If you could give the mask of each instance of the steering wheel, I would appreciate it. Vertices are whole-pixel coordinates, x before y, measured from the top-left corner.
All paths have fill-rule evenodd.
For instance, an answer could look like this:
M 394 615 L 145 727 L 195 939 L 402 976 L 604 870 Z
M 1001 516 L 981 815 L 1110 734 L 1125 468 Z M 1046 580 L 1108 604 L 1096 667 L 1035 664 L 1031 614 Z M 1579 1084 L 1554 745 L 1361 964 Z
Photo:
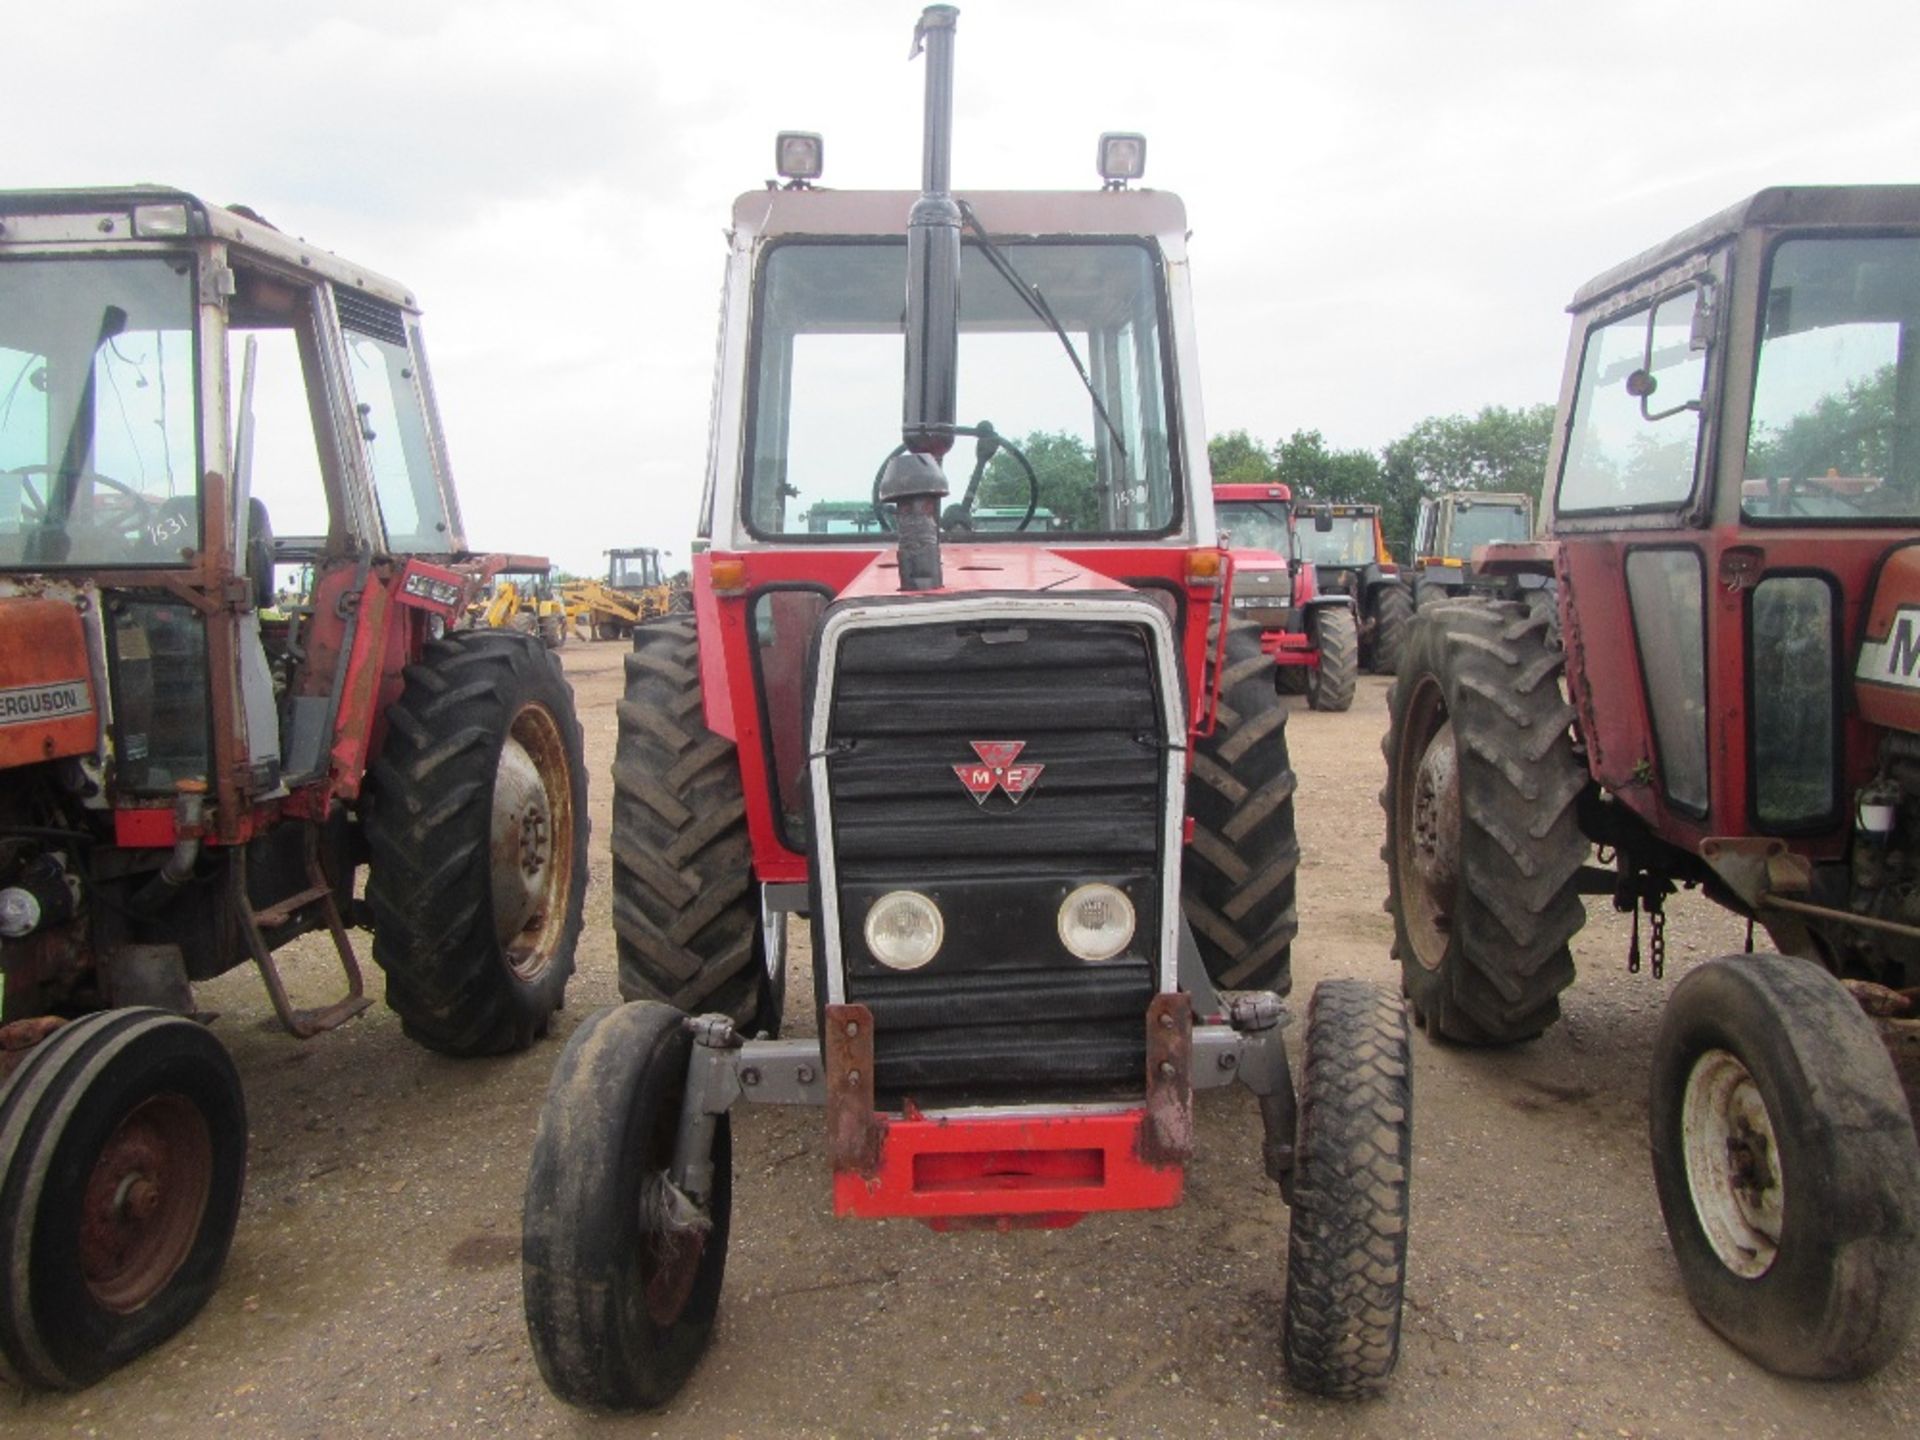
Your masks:
M 1015 528 L 1016 532 L 1025 532 L 1038 512 L 1040 495 L 1037 474 L 1025 454 L 986 420 L 976 425 L 954 427 L 954 435 L 976 438 L 976 460 L 962 499 L 947 509 L 940 522 L 943 530 L 953 526 L 969 529 L 977 495 L 988 465 L 996 453 L 1003 448 L 1012 455 L 1024 473 L 1030 494 L 1025 514 Z M 872 505 L 879 528 L 885 534 L 894 530 L 879 492 L 887 467 L 895 458 L 907 452 L 907 446 L 903 443 L 890 450 L 877 469 L 872 486 Z
M 166 537 L 153 538 L 151 532 L 160 507 L 125 482 L 93 471 L 78 471 L 72 477 L 74 484 L 111 491 L 114 498 L 104 503 L 93 499 L 89 523 L 116 534 L 139 537 L 143 541 L 159 545 Z M 54 476 L 55 467 L 44 464 L 30 464 L 10 468 L 2 473 L 8 478 L 18 478 L 22 484 L 22 496 L 26 518 L 43 525 L 47 519 L 47 500 L 35 491 L 27 479 L 32 475 Z

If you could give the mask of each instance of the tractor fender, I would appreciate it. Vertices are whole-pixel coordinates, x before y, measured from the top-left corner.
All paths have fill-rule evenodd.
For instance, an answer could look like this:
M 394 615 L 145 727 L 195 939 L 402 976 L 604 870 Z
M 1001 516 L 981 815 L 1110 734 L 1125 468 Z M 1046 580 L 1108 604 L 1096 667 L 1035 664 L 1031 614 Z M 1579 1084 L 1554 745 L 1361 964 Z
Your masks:
M 1333 607 L 1341 607 L 1353 612 L 1357 621 L 1358 615 L 1358 607 L 1353 597 L 1344 593 L 1336 592 L 1327 594 L 1320 594 L 1306 600 L 1299 608 L 1307 615 L 1324 608 Z

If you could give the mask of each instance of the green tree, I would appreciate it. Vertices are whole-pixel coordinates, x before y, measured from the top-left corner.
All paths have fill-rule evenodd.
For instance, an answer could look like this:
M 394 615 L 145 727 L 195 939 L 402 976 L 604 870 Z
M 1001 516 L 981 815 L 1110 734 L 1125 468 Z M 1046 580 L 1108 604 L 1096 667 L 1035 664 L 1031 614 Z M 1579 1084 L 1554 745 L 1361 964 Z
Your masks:
M 1088 442 L 1069 432 L 1036 431 L 1014 442 L 1031 462 L 1038 486 L 1040 507 L 1052 512 L 1058 524 L 1071 530 L 1090 531 L 1100 528 L 1096 463 Z M 979 492 L 978 504 L 983 507 L 1025 508 L 1030 497 L 1027 475 L 1009 453 L 1002 449 L 990 462 Z
M 1316 430 L 1298 430 L 1276 447 L 1275 478 L 1290 486 L 1296 498 L 1378 504 L 1382 495 L 1382 465 L 1375 453 L 1365 450 L 1330 451 L 1326 446 L 1322 434 Z
M 1746 472 L 1748 476 L 1792 480 L 1824 477 L 1831 472 L 1844 476 L 1886 476 L 1891 468 L 1896 404 L 1895 366 L 1890 364 L 1861 379 L 1848 383 L 1842 395 L 1825 394 L 1782 426 L 1757 425 L 1748 449 Z
M 1243 428 L 1212 437 L 1208 446 L 1210 470 L 1214 484 L 1241 483 L 1265 483 L 1275 478 L 1275 461 L 1264 442 L 1252 436 Z
M 1472 419 L 1462 415 L 1428 418 L 1388 445 L 1382 453 L 1387 467 L 1416 482 L 1427 493 L 1464 490 L 1525 492 L 1539 498 L 1546 465 L 1555 408 L 1548 403 L 1514 409 L 1498 406 L 1483 407 Z

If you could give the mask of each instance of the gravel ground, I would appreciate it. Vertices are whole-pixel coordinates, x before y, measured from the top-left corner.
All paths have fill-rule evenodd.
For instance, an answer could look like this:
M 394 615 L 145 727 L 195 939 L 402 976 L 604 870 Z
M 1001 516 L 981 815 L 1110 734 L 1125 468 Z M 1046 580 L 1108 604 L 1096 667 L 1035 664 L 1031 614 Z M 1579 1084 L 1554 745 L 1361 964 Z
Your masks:
M 594 862 L 579 972 L 553 1037 L 520 1057 L 456 1064 L 412 1046 L 383 1006 L 334 1034 L 303 1044 L 276 1030 L 256 979 L 239 971 L 200 991 L 247 1084 L 253 1136 L 247 1200 L 224 1283 L 202 1316 L 176 1340 L 81 1395 L 24 1397 L 0 1388 L 0 1424 L 9 1436 L 407 1436 L 444 1433 L 669 1437 L 1116 1436 L 1912 1436 L 1920 1431 L 1920 1336 L 1877 1378 L 1841 1387 L 1782 1381 L 1747 1363 L 1693 1317 L 1666 1246 L 1646 1158 L 1645 1072 L 1664 984 L 1625 973 L 1626 927 L 1602 905 L 1576 945 L 1581 972 L 1560 1025 L 1536 1043 L 1497 1054 L 1438 1048 L 1417 1037 L 1414 1219 L 1402 1365 L 1386 1398 L 1351 1407 L 1309 1400 L 1287 1389 L 1277 1349 L 1287 1211 L 1259 1172 L 1257 1111 L 1239 1091 L 1203 1095 L 1185 1205 L 1167 1213 L 1093 1218 L 1067 1232 L 937 1235 L 909 1222 L 835 1222 L 817 1114 L 745 1107 L 737 1114 L 734 1239 L 714 1348 L 677 1404 L 659 1415 L 607 1419 L 571 1413 L 544 1391 L 521 1324 L 517 1255 L 523 1169 L 547 1073 L 578 1019 L 615 999 L 605 851 L 610 761 L 622 646 L 573 643 L 563 653 L 581 705 L 594 793 Z M 1296 997 L 1330 975 L 1393 977 L 1379 843 L 1386 681 L 1365 678 L 1351 713 L 1292 717 L 1303 861 Z M 1699 901 L 1671 906 L 1669 984 L 1698 960 L 1742 947 L 1744 927 Z M 308 949 L 288 967 L 295 988 L 317 998 L 332 982 L 324 953 Z M 795 978 L 792 1033 L 810 1031 L 809 985 Z M 1913 1087 L 1920 1055 L 1902 1056 Z

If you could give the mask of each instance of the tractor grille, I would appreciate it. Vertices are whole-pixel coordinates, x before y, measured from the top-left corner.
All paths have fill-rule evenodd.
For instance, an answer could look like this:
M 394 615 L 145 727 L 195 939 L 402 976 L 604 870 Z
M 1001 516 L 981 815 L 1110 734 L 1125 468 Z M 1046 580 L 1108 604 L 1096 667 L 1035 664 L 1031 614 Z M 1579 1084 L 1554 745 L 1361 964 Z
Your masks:
M 885 1090 L 1018 1085 L 1096 1086 L 1139 1081 L 1144 1063 L 1144 1011 L 1156 988 L 1165 805 L 1165 728 L 1150 636 L 1143 626 L 1082 619 L 1018 620 L 853 629 L 840 644 L 835 665 L 827 768 L 847 999 L 870 1006 L 875 1016 L 876 1082 Z M 901 889 L 919 891 L 939 906 L 945 926 L 942 948 L 925 968 L 897 973 L 872 959 L 862 927 L 874 900 Z M 1056 917 L 1066 895 L 1092 880 L 1119 886 L 1137 914 L 1133 942 L 1113 960 L 1089 963 L 1072 956 L 1059 939 Z M 1000 786 L 978 800 L 954 767 L 979 764 L 975 743 L 1024 742 L 1016 763 L 1044 766 L 1017 804 Z

